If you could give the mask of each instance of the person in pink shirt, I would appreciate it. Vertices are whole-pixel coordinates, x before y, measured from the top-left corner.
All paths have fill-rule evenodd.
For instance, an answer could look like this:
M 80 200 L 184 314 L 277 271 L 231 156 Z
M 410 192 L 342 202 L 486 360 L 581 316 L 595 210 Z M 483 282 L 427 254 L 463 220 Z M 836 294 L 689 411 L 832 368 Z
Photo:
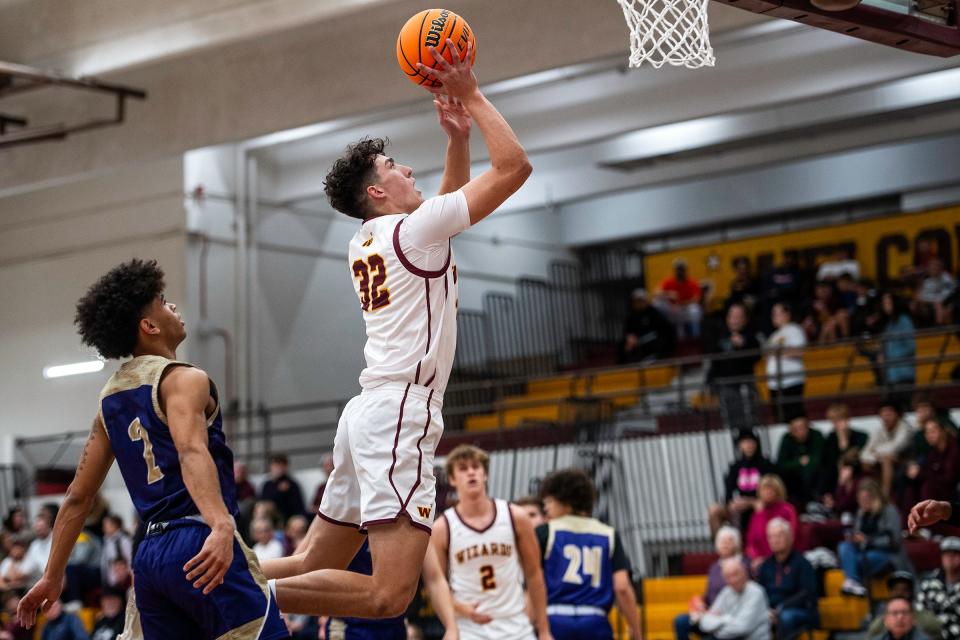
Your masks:
M 790 524 L 792 531 L 796 531 L 798 523 L 796 509 L 786 501 L 786 491 L 784 483 L 777 475 L 769 474 L 761 478 L 758 487 L 758 498 L 756 507 L 748 529 L 746 545 L 746 554 L 751 560 L 755 571 L 761 562 L 771 554 L 766 533 L 768 523 L 775 518 L 782 518 Z

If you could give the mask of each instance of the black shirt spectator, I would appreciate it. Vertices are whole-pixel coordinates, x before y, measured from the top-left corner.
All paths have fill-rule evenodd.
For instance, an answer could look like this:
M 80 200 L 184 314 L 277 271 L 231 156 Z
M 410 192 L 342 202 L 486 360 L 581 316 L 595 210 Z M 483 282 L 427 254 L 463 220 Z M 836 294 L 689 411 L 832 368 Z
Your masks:
M 621 363 L 639 362 L 651 357 L 660 358 L 669 357 L 673 352 L 676 341 L 676 329 L 661 312 L 652 305 L 644 289 L 636 289 L 632 294 L 631 309 L 626 318 L 624 325 L 624 338 L 619 359 Z
M 824 444 L 822 458 L 822 471 L 821 494 L 833 493 L 838 481 L 839 466 L 840 462 L 848 452 L 861 450 L 867 444 L 868 436 L 865 432 L 851 428 L 849 420 L 849 410 L 847 405 L 837 403 L 829 406 L 827 410 L 827 418 L 833 423 L 833 429 L 826 437 Z
M 789 640 L 804 628 L 812 629 L 819 625 L 817 580 L 814 568 L 801 554 L 793 549 L 792 532 L 788 523 L 778 518 L 770 521 L 767 528 L 768 539 L 772 553 L 760 566 L 757 572 L 757 582 L 765 589 L 771 610 L 776 613 L 777 637 Z
M 282 516 L 284 522 L 294 515 L 304 515 L 305 511 L 304 502 L 301 487 L 288 473 L 289 462 L 287 456 L 282 454 L 278 454 L 271 457 L 270 468 L 270 479 L 265 482 L 261 491 L 261 499 L 272 501 Z
M 760 345 L 756 335 L 747 329 L 749 323 L 746 308 L 740 303 L 731 305 L 727 312 L 725 329 L 712 345 L 712 351 L 726 356 L 711 361 L 707 382 L 719 398 L 722 417 L 726 426 L 733 430 L 739 431 L 751 429 L 758 423 L 754 411 L 758 396 L 754 379 L 754 367 L 760 359 Z
M 822 463 L 825 437 L 818 431 L 811 428 L 808 420 L 804 415 L 791 420 L 788 433 L 783 436 L 777 456 L 777 467 L 787 488 L 789 499 L 802 510 L 808 502 L 818 499 L 822 478 Z

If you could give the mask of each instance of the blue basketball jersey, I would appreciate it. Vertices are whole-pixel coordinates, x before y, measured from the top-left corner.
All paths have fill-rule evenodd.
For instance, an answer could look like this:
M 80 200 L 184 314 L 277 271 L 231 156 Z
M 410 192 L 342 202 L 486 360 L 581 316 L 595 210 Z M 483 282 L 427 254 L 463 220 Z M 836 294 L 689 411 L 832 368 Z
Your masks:
M 543 549 L 543 569 L 547 592 L 547 600 L 550 605 L 561 604 L 588 606 L 609 610 L 612 605 L 614 596 L 612 575 L 614 570 L 615 532 L 613 528 L 593 518 L 572 515 L 568 515 L 549 521 L 546 526 L 546 540 Z
M 160 380 L 165 370 L 172 366 L 192 366 L 158 356 L 141 356 L 124 363 L 105 385 L 100 396 L 100 416 L 110 440 L 112 449 L 133 502 L 142 521 L 147 522 L 170 520 L 200 513 L 186 487 L 181 472 L 179 457 L 158 398 Z M 238 512 L 233 471 L 233 456 L 226 444 L 216 390 L 211 380 L 211 394 L 218 406 L 207 420 L 208 447 L 217 469 L 223 498 L 229 512 L 235 516 Z

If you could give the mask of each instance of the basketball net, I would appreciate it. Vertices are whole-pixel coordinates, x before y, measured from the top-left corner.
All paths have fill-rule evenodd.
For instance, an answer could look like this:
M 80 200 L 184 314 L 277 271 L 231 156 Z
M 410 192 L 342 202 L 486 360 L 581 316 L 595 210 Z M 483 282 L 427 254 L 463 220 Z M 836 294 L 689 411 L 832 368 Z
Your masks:
M 710 43 L 707 10 L 708 0 L 617 0 L 623 9 L 630 30 L 631 48 L 629 67 L 640 67 L 646 60 L 656 69 L 666 64 L 691 68 L 714 67 L 715 59 Z

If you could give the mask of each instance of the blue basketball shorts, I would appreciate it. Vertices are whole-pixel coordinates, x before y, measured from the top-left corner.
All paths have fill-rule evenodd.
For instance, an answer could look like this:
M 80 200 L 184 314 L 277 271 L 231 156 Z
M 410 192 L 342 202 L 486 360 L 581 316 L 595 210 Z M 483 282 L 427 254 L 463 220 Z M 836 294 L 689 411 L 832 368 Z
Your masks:
M 328 622 L 326 636 L 327 640 L 406 640 L 407 634 L 403 618 L 390 621 L 365 621 L 350 619 L 331 618 Z
M 613 640 L 613 634 L 609 621 L 605 616 L 595 615 L 548 615 L 551 634 L 555 640 L 583 640 L 588 638 L 592 640 Z

